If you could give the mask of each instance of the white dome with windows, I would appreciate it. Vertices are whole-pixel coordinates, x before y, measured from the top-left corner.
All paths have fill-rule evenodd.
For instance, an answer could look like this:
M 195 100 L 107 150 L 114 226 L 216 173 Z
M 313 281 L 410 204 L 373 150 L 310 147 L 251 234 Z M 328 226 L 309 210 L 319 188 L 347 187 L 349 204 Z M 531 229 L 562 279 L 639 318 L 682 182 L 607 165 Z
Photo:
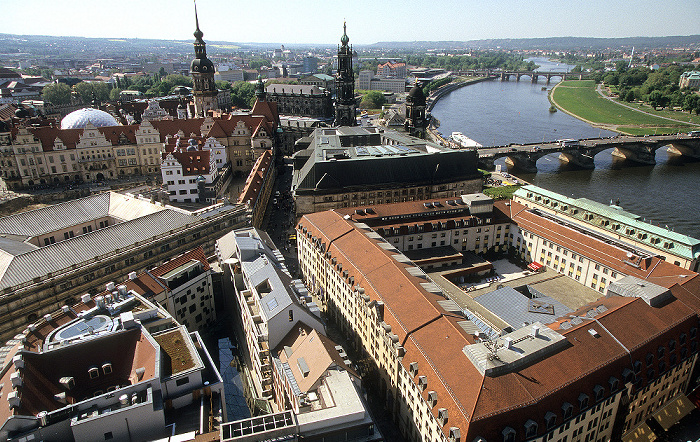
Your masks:
M 119 124 L 113 116 L 106 112 L 92 108 L 84 108 L 72 112 L 65 116 L 61 121 L 61 129 L 81 129 L 86 127 L 89 122 L 96 127 L 118 126 Z

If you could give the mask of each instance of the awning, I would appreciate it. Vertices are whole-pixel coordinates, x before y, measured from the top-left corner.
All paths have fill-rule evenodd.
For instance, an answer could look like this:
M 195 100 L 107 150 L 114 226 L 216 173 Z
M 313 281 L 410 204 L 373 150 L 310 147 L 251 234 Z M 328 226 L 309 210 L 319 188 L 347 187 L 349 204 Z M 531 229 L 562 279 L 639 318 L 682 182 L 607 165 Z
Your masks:
M 536 271 L 542 268 L 544 266 L 541 264 L 536 262 L 532 262 L 526 267 L 529 269 L 533 271 Z
M 643 423 L 638 426 L 623 436 L 622 441 L 625 442 L 651 442 L 656 441 L 657 437 L 646 423 Z
M 697 407 L 682 393 L 675 397 L 659 410 L 653 414 L 653 418 L 662 426 L 664 430 L 668 430 L 670 428 L 681 419 L 693 411 Z

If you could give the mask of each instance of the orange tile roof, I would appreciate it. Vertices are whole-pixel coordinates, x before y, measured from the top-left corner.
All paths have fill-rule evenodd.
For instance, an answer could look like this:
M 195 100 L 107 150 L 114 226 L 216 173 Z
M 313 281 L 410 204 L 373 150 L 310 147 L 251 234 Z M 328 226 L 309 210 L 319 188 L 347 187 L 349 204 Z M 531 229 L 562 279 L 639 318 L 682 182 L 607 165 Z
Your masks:
M 242 192 L 239 196 L 237 203 L 240 204 L 251 202 L 251 205 L 255 203 L 263 187 L 265 177 L 272 161 L 272 150 L 266 150 L 257 159 L 247 179 Z
M 517 430 L 516 441 L 525 439 L 523 424 L 530 418 L 540 423 L 540 436 L 545 429 L 544 416 L 549 410 L 557 414 L 557 426 L 561 423 L 561 405 L 570 402 L 578 413 L 578 395 L 585 392 L 595 404 L 594 386 L 604 386 L 607 397 L 611 394 L 608 381 L 612 375 L 621 381 L 623 370 L 662 344 L 697 325 L 700 308 L 700 279 L 697 275 L 657 259 L 639 273 L 656 280 L 667 280 L 675 299 L 659 308 L 651 307 L 641 299 L 616 297 L 604 298 L 573 313 L 583 317 L 593 307 L 604 305 L 606 309 L 578 326 L 567 329 L 558 328 L 565 318 L 550 326 L 567 337 L 568 345 L 558 351 L 519 369 L 496 377 L 482 376 L 461 350 L 474 341 L 457 324 L 458 318 L 444 311 L 436 302 L 443 297 L 424 291 L 417 282 L 422 281 L 403 270 L 408 266 L 390 257 L 395 253 L 377 246 L 384 240 L 367 237 L 366 230 L 343 218 L 342 211 L 333 210 L 303 216 L 297 227 L 299 236 L 304 235 L 304 229 L 325 244 L 327 250 L 372 300 L 384 302 L 384 320 L 398 336 L 406 351 L 401 363 L 406 369 L 411 362 L 418 362 L 418 376 L 427 376 L 427 385 L 422 394 L 437 391 L 438 401 L 433 413 L 437 415 L 437 408 L 448 408 L 449 420 L 443 431 L 447 434 L 452 426 L 460 427 L 465 441 L 479 436 L 492 440 L 501 440 L 501 430 L 507 425 Z M 517 204 L 499 204 L 497 209 L 537 233 L 552 237 L 582 254 L 593 254 L 613 268 L 621 264 L 625 252 L 607 244 L 601 246 L 596 240 L 557 224 L 526 213 Z M 592 328 L 598 332 L 596 337 L 588 330 Z M 678 273 L 691 274 L 684 279 Z

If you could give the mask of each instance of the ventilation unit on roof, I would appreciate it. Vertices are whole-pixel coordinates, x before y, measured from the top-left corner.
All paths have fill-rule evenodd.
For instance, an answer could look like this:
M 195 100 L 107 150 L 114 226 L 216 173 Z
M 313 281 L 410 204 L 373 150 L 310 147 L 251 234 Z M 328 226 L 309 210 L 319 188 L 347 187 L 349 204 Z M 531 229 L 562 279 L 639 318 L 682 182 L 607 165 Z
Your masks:
M 44 314 L 44 319 L 46 322 L 50 322 L 52 319 L 52 315 L 50 314 L 46 314 L 45 316 Z
M 15 409 L 20 407 L 21 402 L 19 394 L 17 391 L 13 391 L 8 394 L 7 398 L 10 408 L 15 408 Z
M 10 378 L 13 388 L 18 388 L 22 386 L 23 385 L 23 381 L 21 376 L 19 372 L 16 371 L 11 374 Z
M 438 419 L 441 423 L 441 425 L 445 425 L 448 419 L 448 410 L 445 408 L 439 408 L 438 411 Z
M 113 282 L 107 282 L 105 288 L 106 286 L 106 291 L 112 292 L 115 288 L 115 283 Z
M 435 405 L 437 401 L 437 393 L 434 391 L 429 391 L 427 395 L 428 402 L 432 405 L 430 406 L 435 406 Z
M 85 304 L 86 304 L 92 300 L 91 295 L 88 293 L 81 295 L 81 301 Z

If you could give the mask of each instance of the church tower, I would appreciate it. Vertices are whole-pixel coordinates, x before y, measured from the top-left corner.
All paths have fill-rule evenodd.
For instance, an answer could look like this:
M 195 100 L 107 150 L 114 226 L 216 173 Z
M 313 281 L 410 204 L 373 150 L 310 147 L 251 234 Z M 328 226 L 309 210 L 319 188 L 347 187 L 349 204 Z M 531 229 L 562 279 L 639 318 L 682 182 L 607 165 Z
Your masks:
M 349 39 L 346 32 L 346 25 L 344 22 L 344 33 L 341 39 L 341 45 L 338 49 L 338 68 L 335 81 L 337 94 L 335 105 L 335 117 L 334 124 L 337 126 L 356 126 L 356 103 L 354 93 L 354 78 L 352 66 L 352 46 L 348 45 Z
M 202 38 L 203 34 L 199 27 L 196 6 L 195 2 L 195 10 L 196 30 L 194 33 L 195 41 L 194 43 L 195 57 L 192 62 L 190 70 L 193 80 L 193 91 L 195 110 L 195 117 L 204 117 L 209 110 L 218 110 L 218 106 L 216 98 L 218 93 L 215 83 L 214 78 L 215 69 L 213 63 L 207 58 L 206 51 L 206 45 Z
M 262 80 L 262 76 L 258 74 L 255 90 L 255 94 L 257 101 L 263 102 L 268 100 L 267 99 L 265 85 Z
M 410 91 L 406 99 L 406 111 L 405 130 L 411 135 L 421 138 L 425 138 L 428 121 L 425 110 L 426 108 L 426 98 L 423 92 L 422 88 L 417 81 L 416 84 Z

